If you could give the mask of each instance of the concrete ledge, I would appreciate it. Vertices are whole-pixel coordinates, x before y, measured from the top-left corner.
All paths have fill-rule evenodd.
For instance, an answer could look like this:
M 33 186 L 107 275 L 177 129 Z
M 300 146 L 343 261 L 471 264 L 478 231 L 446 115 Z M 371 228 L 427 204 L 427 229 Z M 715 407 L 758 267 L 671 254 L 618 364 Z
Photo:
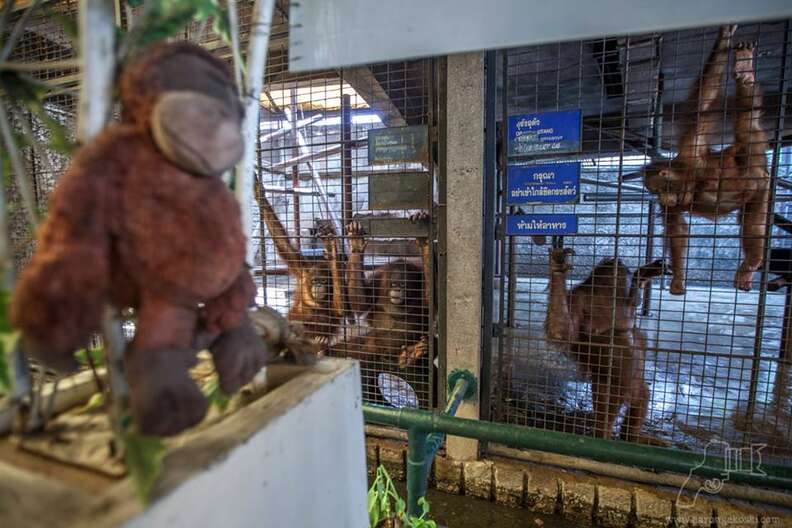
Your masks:
M 496 502 L 514 507 L 519 507 L 523 506 L 525 498 L 526 473 L 522 469 L 516 468 L 501 464 L 494 464 L 494 492 Z
M 492 500 L 493 496 L 492 490 L 493 486 L 493 464 L 489 461 L 473 461 L 463 463 L 463 483 L 465 495 L 471 496 L 487 500 Z
M 637 528 L 666 528 L 673 516 L 672 500 L 668 499 L 664 499 L 656 494 L 652 493 L 640 488 L 634 488 L 633 493 Z
M 463 467 L 462 463 L 443 457 L 436 457 L 434 462 L 435 468 L 435 485 L 438 490 L 452 494 L 461 494 L 463 489 Z
M 394 442 L 383 442 L 379 447 L 379 464 L 385 467 L 392 479 L 402 481 L 406 479 L 406 449 L 404 445 Z
M 525 505 L 529 510 L 540 513 L 549 514 L 555 513 L 561 509 L 561 501 L 560 484 L 557 478 L 543 471 L 533 470 L 527 473 L 527 481 L 525 497 Z
M 593 518 L 595 502 L 595 485 L 585 482 L 581 482 L 567 476 L 559 480 L 561 497 L 562 513 L 564 517 L 579 526 L 591 525 Z
M 597 486 L 596 501 L 595 519 L 598 524 L 604 528 L 621 528 L 630 524 L 633 514 L 633 496 L 630 490 L 620 488 L 605 486 Z
M 376 472 L 377 467 L 380 465 L 379 446 L 377 444 L 367 440 L 366 445 L 367 476 L 374 477 Z
M 596 526 L 604 528 L 655 528 L 684 527 L 727 528 L 792 526 L 792 511 L 776 507 L 763 509 L 748 503 L 699 497 L 693 509 L 675 508 L 676 495 L 667 490 L 613 478 L 595 477 L 582 472 L 560 470 L 556 467 L 519 461 L 499 457 L 478 461 L 461 463 L 439 455 L 435 458 L 434 485 L 438 490 L 454 494 L 462 493 L 543 514 L 561 514 L 577 526 Z M 377 444 L 388 445 L 394 460 L 402 460 L 406 453 L 406 443 L 395 449 L 392 441 L 376 439 Z

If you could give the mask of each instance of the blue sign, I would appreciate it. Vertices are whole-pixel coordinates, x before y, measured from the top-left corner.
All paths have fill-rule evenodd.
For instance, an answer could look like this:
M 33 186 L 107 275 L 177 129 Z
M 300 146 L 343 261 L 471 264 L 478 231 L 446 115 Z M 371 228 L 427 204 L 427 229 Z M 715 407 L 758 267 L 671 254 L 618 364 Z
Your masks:
M 576 152 L 580 152 L 582 132 L 580 110 L 552 112 L 516 115 L 508 117 L 508 156 L 525 156 Z
M 560 163 L 555 164 L 524 166 L 509 164 L 507 172 L 507 205 L 521 205 L 535 203 L 565 203 L 577 201 L 579 193 L 581 163 Z
M 525 214 L 523 215 L 511 215 L 507 217 L 506 234 L 510 236 L 555 235 L 563 235 L 576 234 L 578 227 L 577 216 L 574 214 Z

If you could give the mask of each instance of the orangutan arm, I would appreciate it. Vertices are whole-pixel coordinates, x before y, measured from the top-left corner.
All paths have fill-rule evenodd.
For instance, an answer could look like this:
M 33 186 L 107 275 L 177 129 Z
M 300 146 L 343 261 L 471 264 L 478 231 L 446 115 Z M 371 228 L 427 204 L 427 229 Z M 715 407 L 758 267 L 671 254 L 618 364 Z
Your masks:
M 262 221 L 266 224 L 274 243 L 277 254 L 287 265 L 290 274 L 297 276 L 302 269 L 299 252 L 295 248 L 292 243 L 287 232 L 264 193 L 257 179 L 255 187 L 255 192 L 260 211 Z
M 547 340 L 561 344 L 569 343 L 575 338 L 580 322 L 579 311 L 572 301 L 572 297 L 567 289 L 566 282 L 567 273 L 571 268 L 566 259 L 572 250 L 560 248 L 553 248 L 550 253 L 550 277 L 548 307 L 545 322 L 545 331 Z
M 351 221 L 347 227 L 347 235 L 350 245 L 351 250 L 347 264 L 346 272 L 348 293 L 350 309 L 353 314 L 362 314 L 366 312 L 371 308 L 372 298 L 369 286 L 366 282 L 363 267 L 363 261 L 367 243 L 364 237 L 365 232 L 358 221 Z

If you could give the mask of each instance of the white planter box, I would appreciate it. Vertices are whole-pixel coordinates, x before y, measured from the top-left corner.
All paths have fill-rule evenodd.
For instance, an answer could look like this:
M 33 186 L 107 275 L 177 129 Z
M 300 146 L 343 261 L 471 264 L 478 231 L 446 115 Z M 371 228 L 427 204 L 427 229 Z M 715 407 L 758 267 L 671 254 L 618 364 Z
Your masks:
M 365 528 L 368 524 L 366 501 L 367 479 L 359 364 L 341 360 L 324 360 L 317 366 L 278 387 L 263 397 L 208 428 L 184 436 L 165 458 L 163 475 L 156 489 L 154 500 L 145 509 L 135 497 L 132 485 L 128 480 L 112 486 L 98 498 L 67 484 L 0 463 L 0 526 L 70 526 L 122 526 L 130 528 L 265 527 L 282 528 L 340 527 Z

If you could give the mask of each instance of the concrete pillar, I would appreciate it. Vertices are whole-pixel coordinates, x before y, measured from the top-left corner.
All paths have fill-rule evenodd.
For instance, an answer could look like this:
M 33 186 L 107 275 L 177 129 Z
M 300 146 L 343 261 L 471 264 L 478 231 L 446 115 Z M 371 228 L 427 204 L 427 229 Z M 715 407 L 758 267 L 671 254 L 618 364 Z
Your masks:
M 458 368 L 471 370 L 478 380 L 480 375 L 482 226 L 483 215 L 484 95 L 484 53 L 453 54 L 447 58 L 446 131 L 446 152 L 447 270 L 445 288 L 441 291 L 446 297 L 446 317 L 447 369 L 448 373 Z M 477 458 L 479 443 L 475 440 L 449 436 L 447 444 L 448 455 L 455 460 L 471 460 Z M 478 395 L 472 402 L 464 402 L 457 413 L 457 417 L 479 419 Z

